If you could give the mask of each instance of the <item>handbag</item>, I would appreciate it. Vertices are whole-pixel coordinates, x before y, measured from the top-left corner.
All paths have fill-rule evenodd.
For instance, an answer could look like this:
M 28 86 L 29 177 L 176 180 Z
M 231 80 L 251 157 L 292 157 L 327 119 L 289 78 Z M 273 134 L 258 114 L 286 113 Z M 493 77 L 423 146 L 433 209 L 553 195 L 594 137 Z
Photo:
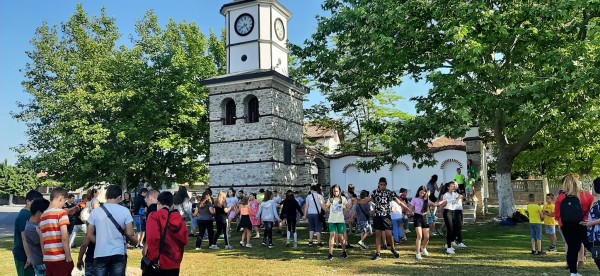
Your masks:
M 160 267 L 160 258 L 165 239 L 166 237 L 169 220 L 172 211 L 168 211 L 168 215 L 165 224 L 162 235 L 161 236 L 159 246 L 159 251 L 158 249 L 159 254 L 157 260 L 155 261 L 150 260 L 146 255 L 142 257 L 140 267 L 143 273 L 143 275 L 153 275 L 159 271 Z
M 312 194 L 312 197 L 315 204 L 315 208 L 319 211 L 319 219 L 323 225 L 325 222 L 325 212 L 323 208 L 320 208 L 320 211 L 319 209 L 315 199 L 314 194 Z

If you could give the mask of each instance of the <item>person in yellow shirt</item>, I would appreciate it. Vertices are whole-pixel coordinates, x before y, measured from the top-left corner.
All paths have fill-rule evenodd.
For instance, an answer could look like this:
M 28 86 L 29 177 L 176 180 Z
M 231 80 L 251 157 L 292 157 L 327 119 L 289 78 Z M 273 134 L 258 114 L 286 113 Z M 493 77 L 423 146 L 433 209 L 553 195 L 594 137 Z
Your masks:
M 546 196 L 546 204 L 543 206 L 544 224 L 546 230 L 546 234 L 549 235 L 549 240 L 550 238 L 551 245 L 547 251 L 556 252 L 557 250 L 556 243 L 557 245 L 556 226 L 558 224 L 555 218 L 554 210 L 555 208 L 555 195 L 549 192 Z
M 532 250 L 531 254 L 538 255 L 544 255 L 547 253 L 542 250 L 542 245 L 541 241 L 542 235 L 542 229 L 543 221 L 542 223 L 543 216 L 542 211 L 543 211 L 541 206 L 536 204 L 528 204 L 527 209 L 529 216 L 530 229 Z

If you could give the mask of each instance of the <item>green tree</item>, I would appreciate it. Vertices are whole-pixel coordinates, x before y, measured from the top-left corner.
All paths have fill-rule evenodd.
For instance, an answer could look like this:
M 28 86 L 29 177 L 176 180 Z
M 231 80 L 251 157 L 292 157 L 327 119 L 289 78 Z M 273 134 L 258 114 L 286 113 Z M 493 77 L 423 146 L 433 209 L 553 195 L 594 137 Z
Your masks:
M 45 171 L 55 180 L 75 188 L 104 182 L 135 186 L 144 181 L 155 187 L 165 184 L 207 181 L 208 134 L 207 111 L 208 92 L 197 81 L 220 74 L 225 68 L 224 40 L 212 33 L 208 39 L 194 23 L 176 23 L 171 19 L 164 29 L 158 25 L 158 19 L 152 11 L 136 24 L 136 35 L 131 37 L 133 47 L 117 46 L 120 35 L 116 26 L 116 20 L 107 16 L 104 9 L 99 17 L 90 18 L 79 4 L 76 12 L 68 21 L 52 28 L 45 24 L 37 30 L 36 35 L 32 40 L 33 50 L 26 53 L 31 60 L 23 71 L 27 79 L 23 84 L 26 91 L 32 95 L 32 101 L 21 104 L 22 111 L 14 117 L 27 123 L 29 140 L 18 148 L 22 161 L 30 159 L 37 169 Z
M 0 164 L 0 195 L 13 195 L 24 196 L 31 190 L 37 189 L 40 185 L 40 183 L 35 172 L 21 166 L 16 166 L 8 165 L 7 160 L 4 160 L 4 162 Z
M 391 133 L 372 133 L 365 125 L 371 121 L 377 121 L 390 123 L 410 119 L 411 116 L 397 109 L 395 103 L 403 99 L 392 90 L 386 90 L 370 99 L 362 97 L 358 98 L 353 102 L 347 106 L 336 109 L 337 106 L 322 102 L 312 106 L 305 111 L 308 121 L 312 124 L 336 130 L 340 139 L 340 145 L 338 149 L 341 152 L 381 152 L 386 150 L 382 146 L 383 142 L 389 141 L 393 138 Z M 329 99 L 337 96 L 333 94 L 345 93 L 345 91 L 336 91 L 326 95 Z
M 514 200 L 510 179 L 514 160 L 530 143 L 538 132 L 558 117 L 579 117 L 584 103 L 599 100 L 599 61 L 600 43 L 599 26 L 600 6 L 596 0 L 554 1 L 404 1 L 380 0 L 376 1 L 328 0 L 322 5 L 332 16 L 319 18 L 317 31 L 302 49 L 295 47 L 295 51 L 320 89 L 326 91 L 336 84 L 351 88 L 348 93 L 336 100 L 338 104 L 347 105 L 360 96 L 369 97 L 385 88 L 399 85 L 403 76 L 409 75 L 418 80 L 424 78 L 433 85 L 427 96 L 414 98 L 419 115 L 412 120 L 391 123 L 373 122 L 367 125 L 376 133 L 388 131 L 395 134 L 395 139 L 384 144 L 390 154 L 360 165 L 367 169 L 393 162 L 399 156 L 410 153 L 421 166 L 434 164 L 426 145 L 436 136 L 462 137 L 471 124 L 478 123 L 482 133 L 491 133 L 498 150 L 497 178 L 499 186 L 500 216 L 510 216 L 515 211 Z

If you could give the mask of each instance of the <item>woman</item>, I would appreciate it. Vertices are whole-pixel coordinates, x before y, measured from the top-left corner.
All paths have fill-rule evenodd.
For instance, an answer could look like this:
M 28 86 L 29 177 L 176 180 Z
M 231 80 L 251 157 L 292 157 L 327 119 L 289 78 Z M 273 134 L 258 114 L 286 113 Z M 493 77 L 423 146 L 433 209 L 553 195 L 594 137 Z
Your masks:
M 157 206 L 158 211 L 154 212 L 149 215 L 147 223 L 146 246 L 144 249 L 143 255 L 153 262 L 161 264 L 159 268 L 152 271 L 144 271 L 142 275 L 179 275 L 181 262 L 182 262 L 184 250 L 189 240 L 186 223 L 180 213 L 177 209 L 171 210 L 174 200 L 174 198 L 171 192 L 166 191 L 159 194 Z
M 179 210 L 181 216 L 187 215 L 190 220 L 190 233 L 194 233 L 196 228 L 196 220 L 194 220 L 192 212 L 192 205 L 186 186 L 180 186 L 178 190 L 175 194 L 173 200 L 174 208 Z
M 256 199 L 257 195 L 256 193 L 251 193 L 249 197 L 249 203 L 251 212 L 250 219 L 252 224 L 253 230 L 254 230 L 256 234 L 253 238 L 260 238 L 259 229 L 259 225 L 260 227 L 261 223 L 260 219 L 255 217 L 259 210 L 260 204 L 260 202 Z
M 582 189 L 581 184 L 574 175 L 567 175 L 563 181 L 563 187 L 564 193 L 559 195 L 556 202 L 555 209 L 555 214 L 567 245 L 567 251 L 566 258 L 569 269 L 572 276 L 580 275 L 578 272 L 577 262 L 578 256 L 582 243 L 589 251 L 591 244 L 587 238 L 587 230 L 586 226 L 580 223 L 586 224 L 594 199 L 591 193 L 587 192 Z M 563 214 L 563 212 L 567 212 L 573 210 L 568 207 L 578 201 L 582 211 L 581 217 Z M 595 260 L 597 265 L 600 270 L 600 260 Z
M 199 230 L 199 234 L 196 238 L 196 250 L 200 250 L 205 232 L 208 232 L 209 248 L 214 246 L 213 237 L 214 233 L 213 226 L 213 216 L 215 213 L 212 202 L 212 198 L 208 192 L 204 192 L 201 196 L 200 200 L 195 210 L 194 215 L 196 219 Z
M 297 234 L 296 230 L 297 220 L 297 212 L 303 217 L 303 213 L 301 208 L 294 196 L 294 193 L 288 193 L 285 200 L 283 201 L 281 211 L 281 218 L 285 217 L 287 221 L 287 239 L 286 246 L 290 246 L 290 236 L 294 235 L 293 236 L 294 243 L 293 245 L 295 249 L 297 246 Z
M 429 189 L 425 186 L 419 187 L 415 196 L 412 200 L 410 205 L 414 213 L 413 221 L 416 234 L 416 260 L 422 260 L 422 257 L 426 257 L 429 256 L 427 249 L 429 238 L 430 232 L 428 220 L 426 219 L 427 211 L 431 206 L 437 205 L 429 199 Z
M 226 229 L 226 234 L 230 236 L 231 227 L 231 223 L 236 220 L 236 215 L 235 208 L 238 204 L 239 200 L 234 189 L 230 187 L 227 192 L 227 196 L 226 201 L 227 203 L 227 207 L 231 209 L 228 215 Z
M 463 197 L 457 191 L 458 185 L 454 182 L 450 182 L 445 185 L 447 185 L 448 191 L 442 195 L 442 201 L 438 202 L 440 206 L 444 207 L 443 216 L 445 225 L 447 230 L 446 237 L 446 254 L 455 254 L 452 244 L 456 237 L 456 229 L 458 222 L 455 213 L 457 201 Z
M 99 195 L 99 191 L 96 189 L 92 189 L 88 191 L 88 195 L 90 199 L 91 200 L 87 203 L 90 204 L 85 206 L 89 208 L 90 214 L 93 209 L 101 207 L 100 206 L 100 202 L 98 199 Z
M 429 200 L 434 203 L 438 201 L 438 199 L 435 194 L 439 191 L 439 188 L 437 183 L 438 179 L 438 178 L 437 174 L 433 174 L 430 179 L 426 185 L 429 192 Z M 428 207 L 429 211 L 429 220 L 428 222 L 430 226 L 430 232 L 435 236 L 437 235 L 436 231 L 435 222 L 437 218 L 436 216 L 437 212 L 437 205 L 432 206 Z M 441 192 L 440 195 L 442 195 Z
M 131 195 L 129 192 L 125 192 L 123 198 L 123 199 L 119 204 L 124 207 L 130 210 L 131 213 L 133 209 L 133 202 L 131 199 Z
M 272 232 L 275 222 L 279 221 L 279 216 L 277 210 L 277 204 L 272 198 L 273 195 L 271 191 L 266 191 L 263 201 L 260 205 L 259 211 L 256 215 L 256 218 L 260 218 L 264 224 L 264 228 L 263 240 L 262 245 L 270 248 L 274 247 L 273 243 Z
M 213 246 L 210 248 L 216 250 L 220 248 L 216 244 L 220 235 L 223 234 L 225 243 L 225 249 L 233 249 L 229 242 L 229 238 L 226 232 L 227 219 L 227 215 L 230 211 L 230 207 L 227 207 L 226 199 L 226 195 L 224 192 L 220 192 L 215 203 L 213 207 L 214 211 L 214 217 L 216 224 L 217 231 L 214 236 L 213 241 Z

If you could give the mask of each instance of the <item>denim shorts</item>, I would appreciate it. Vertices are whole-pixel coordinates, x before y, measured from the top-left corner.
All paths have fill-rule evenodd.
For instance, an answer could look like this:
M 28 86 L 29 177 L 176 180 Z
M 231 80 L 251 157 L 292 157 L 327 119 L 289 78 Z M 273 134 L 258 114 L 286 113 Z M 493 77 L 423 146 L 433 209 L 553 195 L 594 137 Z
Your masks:
M 308 214 L 307 217 L 309 224 L 309 231 L 316 232 L 320 232 L 322 231 L 322 227 L 321 222 L 319 218 L 319 214 Z
M 134 215 L 133 218 L 134 224 L 135 222 L 137 232 L 145 232 L 146 225 L 145 221 L 145 217 L 142 215 Z
M 534 240 L 541 240 L 542 236 L 542 224 L 530 224 L 530 229 L 531 239 Z
M 556 226 L 552 225 L 547 225 L 545 226 L 546 230 L 546 234 L 549 235 L 555 235 L 556 233 Z
M 372 227 L 369 221 L 358 221 L 358 227 L 361 233 L 372 233 L 373 231 Z

